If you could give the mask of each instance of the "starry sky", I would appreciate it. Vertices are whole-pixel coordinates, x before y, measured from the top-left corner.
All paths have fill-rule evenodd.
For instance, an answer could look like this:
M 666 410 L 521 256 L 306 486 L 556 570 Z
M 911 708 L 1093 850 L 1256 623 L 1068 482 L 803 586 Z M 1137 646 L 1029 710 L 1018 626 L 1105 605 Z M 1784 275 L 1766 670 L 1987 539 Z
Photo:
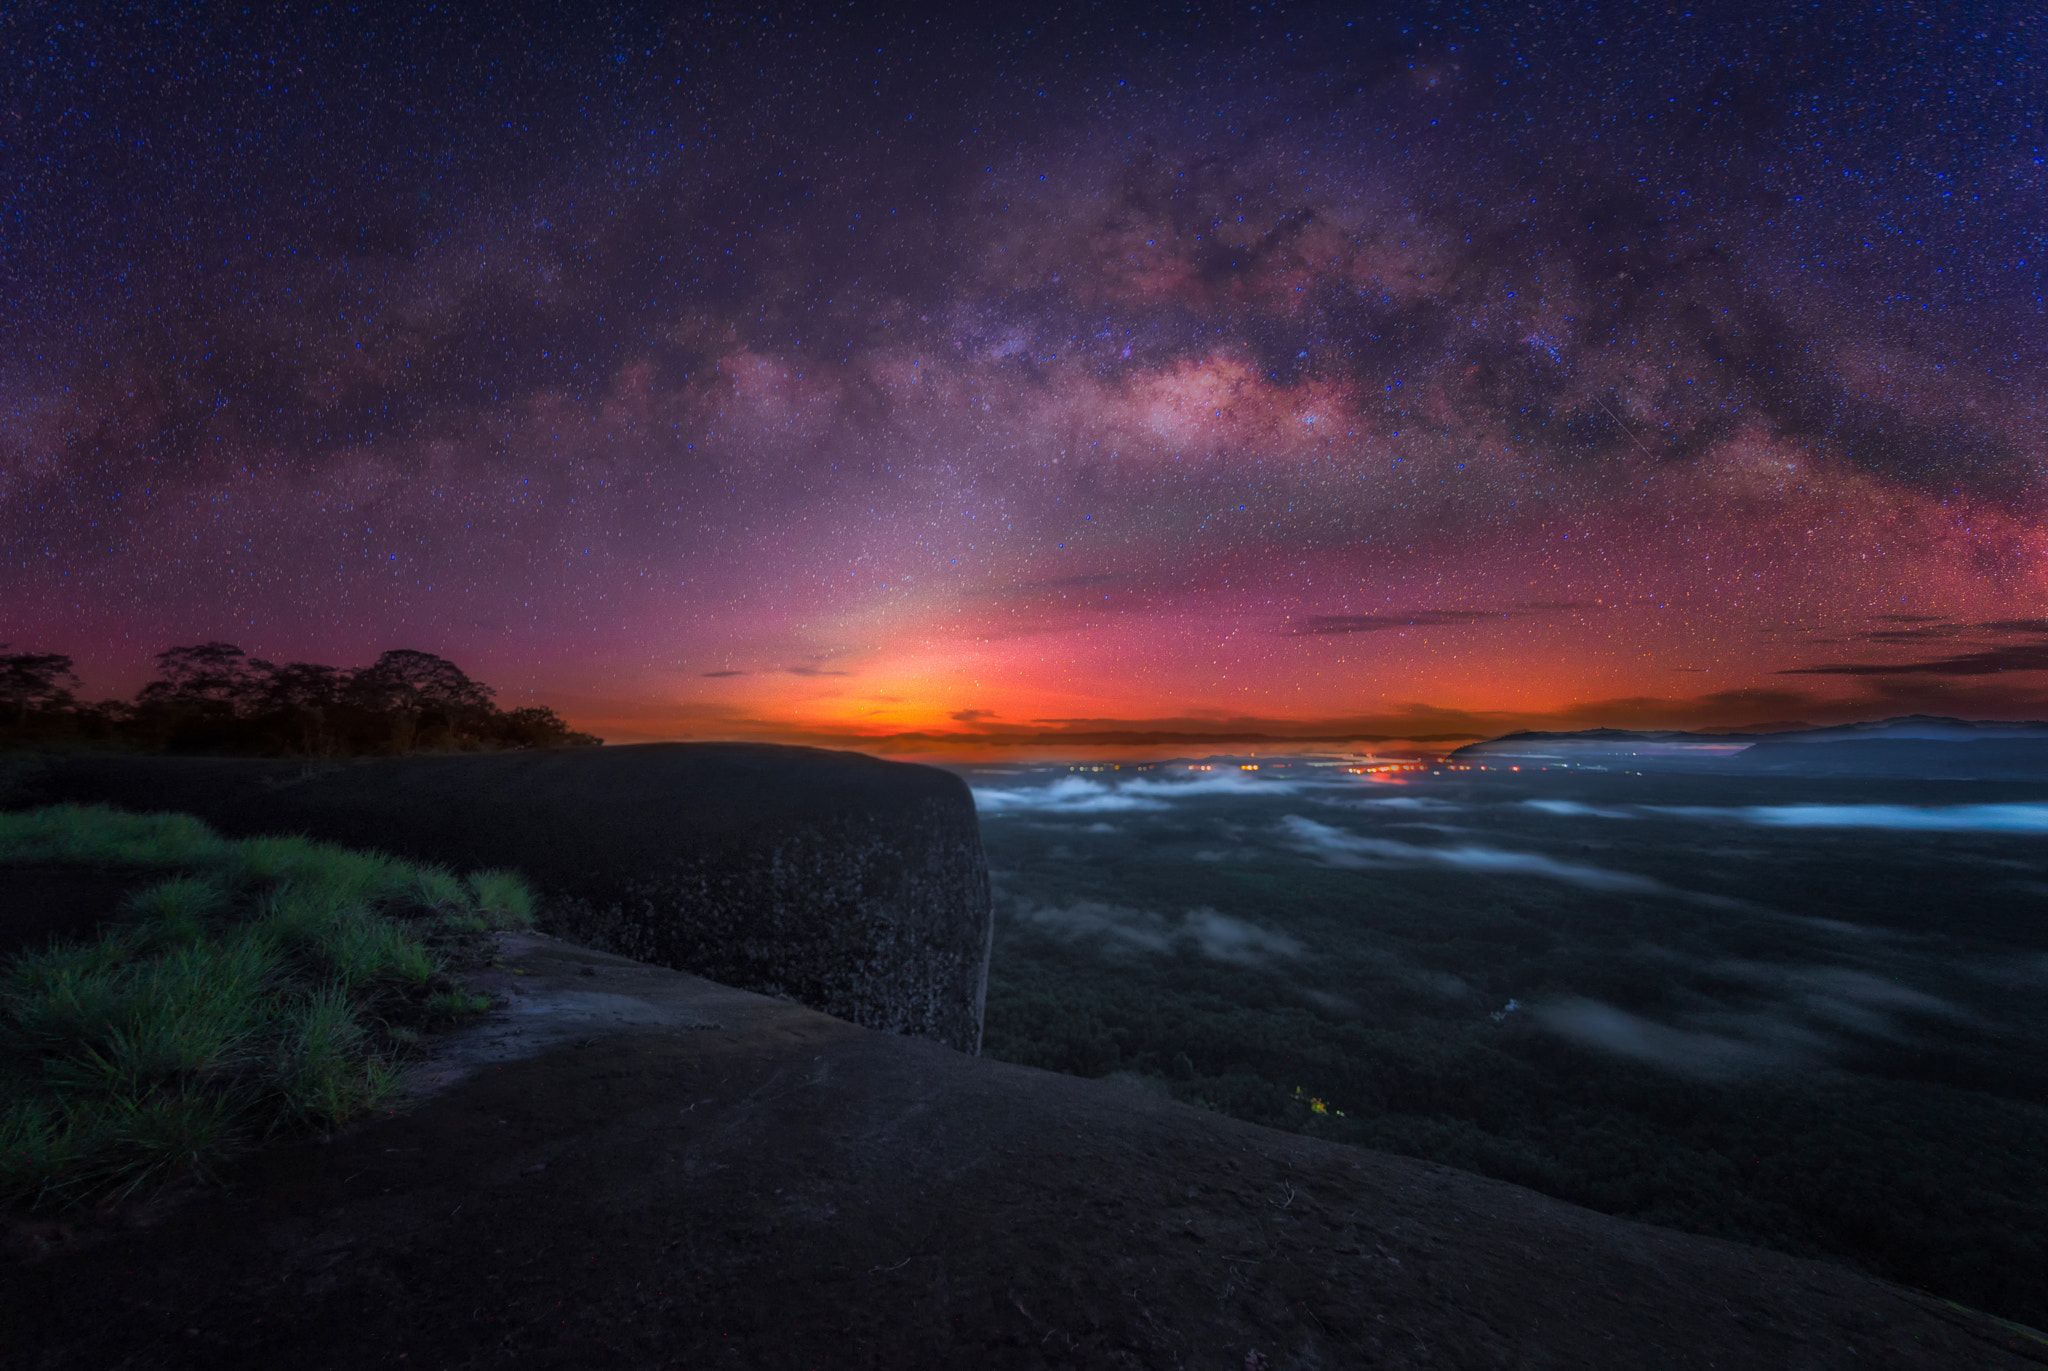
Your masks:
M 163 647 L 220 638 L 267 658 L 358 665 L 395 646 L 444 654 L 514 703 L 543 702 L 606 738 L 763 737 L 898 750 L 1087 737 L 1498 733 L 1514 727 L 1732 727 L 1903 715 L 2048 716 L 2048 345 L 2041 264 L 2048 255 L 2048 27 L 2037 5 L 1693 4 L 792 7 L 27 5 L 0 13 L 0 640 L 75 656 L 89 695 L 132 692 Z

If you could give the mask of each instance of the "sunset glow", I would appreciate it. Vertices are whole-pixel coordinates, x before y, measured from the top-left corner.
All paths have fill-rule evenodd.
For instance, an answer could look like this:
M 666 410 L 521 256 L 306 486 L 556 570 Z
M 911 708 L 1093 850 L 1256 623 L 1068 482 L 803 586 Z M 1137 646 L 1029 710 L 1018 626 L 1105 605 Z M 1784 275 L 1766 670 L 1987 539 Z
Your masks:
M 1523 726 L 1741 727 L 1922 712 L 2009 718 L 2048 712 L 2048 551 L 2041 269 L 2040 77 L 2000 30 L 1964 43 L 1879 20 L 1804 30 L 1769 18 L 1612 27 L 1544 20 L 1436 22 L 1308 9 L 1206 22 L 775 23 L 728 18 L 426 31 L 340 142 L 336 94 L 386 41 L 374 31 L 269 36 L 267 66 L 192 90 L 208 117 L 175 116 L 153 84 L 242 48 L 228 32 L 167 46 L 140 27 L 55 35 L 14 109 L 11 268 L 24 283 L 0 328 L 0 642 L 74 655 L 92 693 L 132 691 L 163 647 L 218 638 L 269 658 L 351 663 L 414 646 L 615 741 L 748 736 L 907 751 L 1152 736 L 1488 735 Z

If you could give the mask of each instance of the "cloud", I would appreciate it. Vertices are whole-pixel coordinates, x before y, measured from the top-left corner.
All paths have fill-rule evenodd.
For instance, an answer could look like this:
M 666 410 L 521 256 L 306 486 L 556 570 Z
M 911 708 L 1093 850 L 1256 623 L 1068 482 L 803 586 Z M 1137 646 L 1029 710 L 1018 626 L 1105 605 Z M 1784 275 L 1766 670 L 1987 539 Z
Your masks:
M 1333 865 L 1364 867 L 1399 865 L 1435 866 L 1492 875 L 1530 875 L 1614 893 L 1684 894 L 1650 878 L 1577 863 L 1564 862 L 1538 854 L 1474 846 L 1423 847 L 1391 840 L 1362 837 L 1291 814 L 1280 822 L 1297 847 L 1322 857 Z
M 1220 913 L 1213 908 L 1201 907 L 1188 912 L 1183 921 L 1182 936 L 1192 939 L 1202 954 L 1214 960 L 1256 965 L 1271 957 L 1297 957 L 1303 950 L 1302 944 L 1292 937 Z
M 984 815 L 1015 813 L 1092 813 L 1137 810 L 1159 810 L 1168 808 L 1163 802 L 1140 796 L 1125 794 L 1108 785 L 1081 777 L 1063 777 L 1045 786 L 1011 788 L 973 787 L 972 791 L 978 810 Z
M 1796 1012 L 1853 1033 L 1903 1040 L 1907 1035 L 1894 1016 L 1904 1014 L 1957 1018 L 1961 1012 L 1949 1002 L 1890 978 L 1847 967 L 1788 967 L 1752 962 L 1721 963 L 1716 969 L 1781 995 L 1787 1003 L 1783 1012 Z
M 1341 995 L 1305 987 L 1297 987 L 1297 992 L 1310 1002 L 1334 1014 L 1345 1015 L 1357 1015 L 1360 1011 L 1360 1007 L 1354 1000 Z
M 1411 811 L 1456 812 L 1464 810 L 1465 806 L 1429 797 L 1398 796 L 1352 802 L 1348 807 L 1366 810 L 1394 809 Z
M 1785 669 L 1780 675 L 1850 676 L 1854 677 L 1924 675 L 1955 677 L 1982 677 L 2011 672 L 2048 670 L 2048 642 L 2008 644 L 1912 662 L 1894 663 L 1847 663 Z M 1961 630 L 1931 628 L 1865 635 L 1869 639 L 1894 642 L 1932 637 L 1951 637 Z M 1997 621 L 2000 626 L 2040 632 L 2038 621 L 2011 620 Z
M 1356 615 L 1313 615 L 1292 624 L 1287 631 L 1292 636 L 1320 636 L 1393 631 L 1414 627 L 1455 626 L 1479 621 L 1516 617 L 1515 612 L 1500 610 L 1478 611 L 1444 610 L 1423 610 L 1388 616 L 1370 614 Z
M 724 678 L 744 676 L 750 674 L 746 671 L 734 669 L 724 669 L 702 673 L 704 678 Z
M 1795 1032 L 1779 1043 L 1753 1041 L 1717 1033 L 1685 1030 L 1664 1025 L 1596 1000 L 1579 998 L 1546 1005 L 1529 1005 L 1528 1012 L 1542 1028 L 1582 1045 L 1624 1056 L 1690 1077 L 1715 1081 L 1764 1069 L 1807 1065 L 1817 1060 L 1818 1039 Z
M 1623 619 L 1593 642 L 1516 617 L 1657 585 L 1673 600 L 1743 584 L 1715 629 L 1736 667 L 1792 613 L 1842 598 L 1785 582 L 1786 559 L 1873 591 L 1861 549 L 1881 542 L 1900 587 L 1927 586 L 1937 567 L 1995 567 L 1943 607 L 1980 619 L 2039 605 L 2038 543 L 1969 502 L 1976 491 L 2032 490 L 2041 426 L 2008 397 L 2038 395 L 2039 347 L 1999 374 L 1931 359 L 2025 334 L 2026 310 L 1921 310 L 1913 343 L 1874 343 L 1958 245 L 1990 262 L 2025 233 L 1987 197 L 1878 278 L 1808 290 L 1868 187 L 1745 216 L 1758 188 L 1683 98 L 1636 110 L 1699 193 L 1675 210 L 1605 143 L 1536 202 L 1515 190 L 1511 161 L 1472 157 L 1464 131 L 1506 111 L 1556 144 L 1602 84 L 1681 91 L 1698 73 L 1561 60 L 1541 90 L 1471 50 L 1414 87 L 1407 66 L 1324 9 L 1310 47 L 1366 83 L 1357 98 L 1327 103 L 1275 35 L 1186 21 L 1298 117 L 1233 128 L 1228 160 L 1212 156 L 1230 116 L 1170 73 L 1115 110 L 1088 93 L 1160 43 L 1077 23 L 1023 62 L 975 40 L 955 68 L 987 75 L 989 109 L 1038 110 L 993 136 L 978 103 L 870 125 L 835 93 L 867 89 L 848 20 L 725 53 L 659 41 L 634 59 L 620 110 L 644 148 L 543 120 L 502 131 L 499 104 L 549 109 L 614 67 L 610 41 L 567 31 L 501 70 L 455 28 L 427 26 L 420 41 L 464 71 L 491 70 L 503 101 L 457 101 L 443 80 L 379 105 L 429 111 L 380 134 L 483 192 L 383 205 L 341 187 L 337 214 L 299 209 L 290 156 L 249 161 L 275 138 L 203 139 L 219 118 L 173 119 L 152 136 L 194 141 L 151 165 L 201 170 L 224 255 L 190 271 L 163 222 L 180 196 L 99 197 L 58 177 L 29 210 L 53 223 L 120 205 L 120 232 L 72 232 L 34 274 L 54 315 L 12 311 L 23 356 L 76 353 L 78 372 L 33 379 L 39 394 L 79 396 L 32 422 L 0 403 L 0 544 L 43 551 L 8 558 L 8 606 L 114 668 L 140 629 L 207 605 L 236 621 L 362 636 L 450 605 L 523 628 L 487 668 L 523 672 L 540 659 L 562 687 L 625 678 L 649 637 L 685 623 L 700 652 L 762 661 L 748 692 L 780 739 L 903 748 L 1079 741 L 1008 729 L 887 738 L 844 713 L 791 709 L 776 662 L 804 660 L 804 624 L 876 624 L 860 676 L 919 683 L 918 720 L 954 688 L 926 664 L 961 666 L 1005 634 L 1072 632 L 994 701 L 1011 712 L 1148 711 L 1160 700 L 1264 699 L 1336 716 L 1360 700 L 1443 689 L 1480 704 L 1464 665 L 1388 650 L 1364 695 L 1353 654 L 1399 648 L 1398 631 L 1515 620 L 1458 642 L 1515 636 L 1514 689 L 1491 702 L 1573 699 L 1588 678 L 1662 694 L 1670 640 Z M 787 196 L 732 197 L 759 157 L 702 129 L 755 117 L 758 92 L 798 78 L 815 99 L 774 102 L 770 143 L 821 150 Z M 1421 710 L 1383 723 L 1286 719 L 1161 731 L 1279 738 L 1506 731 L 1533 718 Z M 1721 717 L 1648 694 L 1574 712 L 1575 723 L 1733 723 L 1809 712 L 1734 704 Z M 1209 628 L 1269 630 L 1296 625 L 1217 689 Z M 287 111 L 222 87 L 201 100 L 309 138 Z M 1410 151 L 1399 159 L 1327 159 L 1313 150 L 1390 136 Z M 1131 569 L 1131 617 L 1103 615 L 1106 556 Z M 79 308 L 78 283 L 150 280 L 149 292 Z M 1562 11 L 1539 24 L 1575 51 L 1586 29 Z M 1778 71 L 1753 106 L 1797 94 L 1805 77 Z M 1720 203 L 1753 237 L 1714 249 Z M 73 629 L 75 604 L 131 611 Z M 909 190 L 920 212 L 859 216 Z M 177 270 L 118 257 L 153 242 Z M 1431 607 L 1454 579 L 1477 608 Z M 1015 592 L 1054 602 L 1008 623 Z M 652 73 L 694 61 L 680 86 Z
M 1136 778 L 1108 783 L 1081 776 L 1064 776 L 1046 785 L 1014 788 L 977 787 L 972 790 L 978 806 L 984 814 L 1028 812 L 1053 813 L 1084 813 L 1135 810 L 1166 810 L 1172 801 L 1215 795 L 1288 795 L 1317 782 L 1263 779 L 1232 770 L 1180 780 Z
M 847 677 L 853 675 L 852 671 L 834 670 L 801 665 L 784 667 L 781 671 L 791 675 L 808 678 L 829 677 Z
M 1923 807 L 1877 804 L 1756 806 L 1737 808 L 1690 806 L 1647 806 L 1659 812 L 1709 820 L 1747 823 L 1767 827 L 1804 828 L 1862 828 L 1948 832 L 2048 833 L 2048 803 L 2006 803 Z
M 1632 811 L 1608 807 L 1596 807 L 1573 801 L 1532 799 L 1521 802 L 1526 807 L 1558 816 L 1585 817 L 1602 817 L 1620 819 L 1632 819 L 1640 816 Z
M 997 717 L 994 711 L 982 709 L 964 709 L 951 713 L 948 717 L 957 722 L 972 724 Z
M 1881 1038 L 1900 1043 L 1913 1037 L 1902 1016 L 1961 1018 L 1963 1013 L 1951 1003 L 1893 979 L 1851 967 L 1777 965 L 1733 960 L 1711 967 L 1718 976 L 1754 986 L 1763 998 L 1753 1005 L 1694 1011 L 1678 1025 L 1660 1023 L 1594 999 L 1574 998 L 1529 1006 L 1538 1026 L 1583 1045 L 1630 1057 L 1691 1078 L 1718 1079 L 1776 1069 L 1813 1069 L 1849 1050 L 1857 1039 Z
M 1018 901 L 1013 912 L 1019 920 L 1069 942 L 1100 937 L 1109 948 L 1166 954 L 1184 943 L 1211 959 L 1241 965 L 1260 965 L 1272 959 L 1299 957 L 1304 949 L 1297 939 L 1224 914 L 1206 905 L 1189 910 L 1176 922 L 1155 912 L 1098 901 L 1080 900 L 1060 907 Z

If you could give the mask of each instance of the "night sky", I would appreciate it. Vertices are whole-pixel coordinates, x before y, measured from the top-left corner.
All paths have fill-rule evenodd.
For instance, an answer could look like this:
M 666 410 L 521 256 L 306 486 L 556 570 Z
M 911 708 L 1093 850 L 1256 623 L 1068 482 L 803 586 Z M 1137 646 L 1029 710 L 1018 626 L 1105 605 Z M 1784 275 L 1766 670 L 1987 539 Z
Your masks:
M 748 9 L 278 8 L 26 4 L 0 14 L 0 640 L 75 656 L 89 696 L 133 691 L 164 647 L 221 638 L 264 657 L 359 665 L 396 646 L 442 653 L 515 703 L 544 702 L 607 738 L 760 736 L 890 747 L 881 736 L 1168 729 L 1306 734 L 1828 722 L 1922 711 L 1991 718 L 2048 715 L 2048 343 L 2041 264 L 2048 258 L 2048 27 L 2038 6 L 1641 4 L 1481 8 L 1278 5 Z

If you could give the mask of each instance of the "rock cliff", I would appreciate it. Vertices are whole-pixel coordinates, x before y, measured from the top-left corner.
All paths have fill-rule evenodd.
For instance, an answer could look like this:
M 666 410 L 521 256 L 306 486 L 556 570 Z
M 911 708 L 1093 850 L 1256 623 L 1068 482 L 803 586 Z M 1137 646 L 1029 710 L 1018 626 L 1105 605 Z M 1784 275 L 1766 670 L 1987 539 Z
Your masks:
M 18 764 L 0 801 L 10 807 L 71 801 L 194 813 L 230 836 L 289 832 L 462 867 L 514 866 L 544 892 L 548 930 L 579 943 L 788 999 L 867 1027 L 933 1039 L 971 1054 L 979 1051 L 992 922 L 987 875 L 972 798 L 960 778 L 935 769 L 816 749 L 740 744 L 652 744 L 598 749 L 368 759 L 335 763 L 253 759 L 64 755 Z

